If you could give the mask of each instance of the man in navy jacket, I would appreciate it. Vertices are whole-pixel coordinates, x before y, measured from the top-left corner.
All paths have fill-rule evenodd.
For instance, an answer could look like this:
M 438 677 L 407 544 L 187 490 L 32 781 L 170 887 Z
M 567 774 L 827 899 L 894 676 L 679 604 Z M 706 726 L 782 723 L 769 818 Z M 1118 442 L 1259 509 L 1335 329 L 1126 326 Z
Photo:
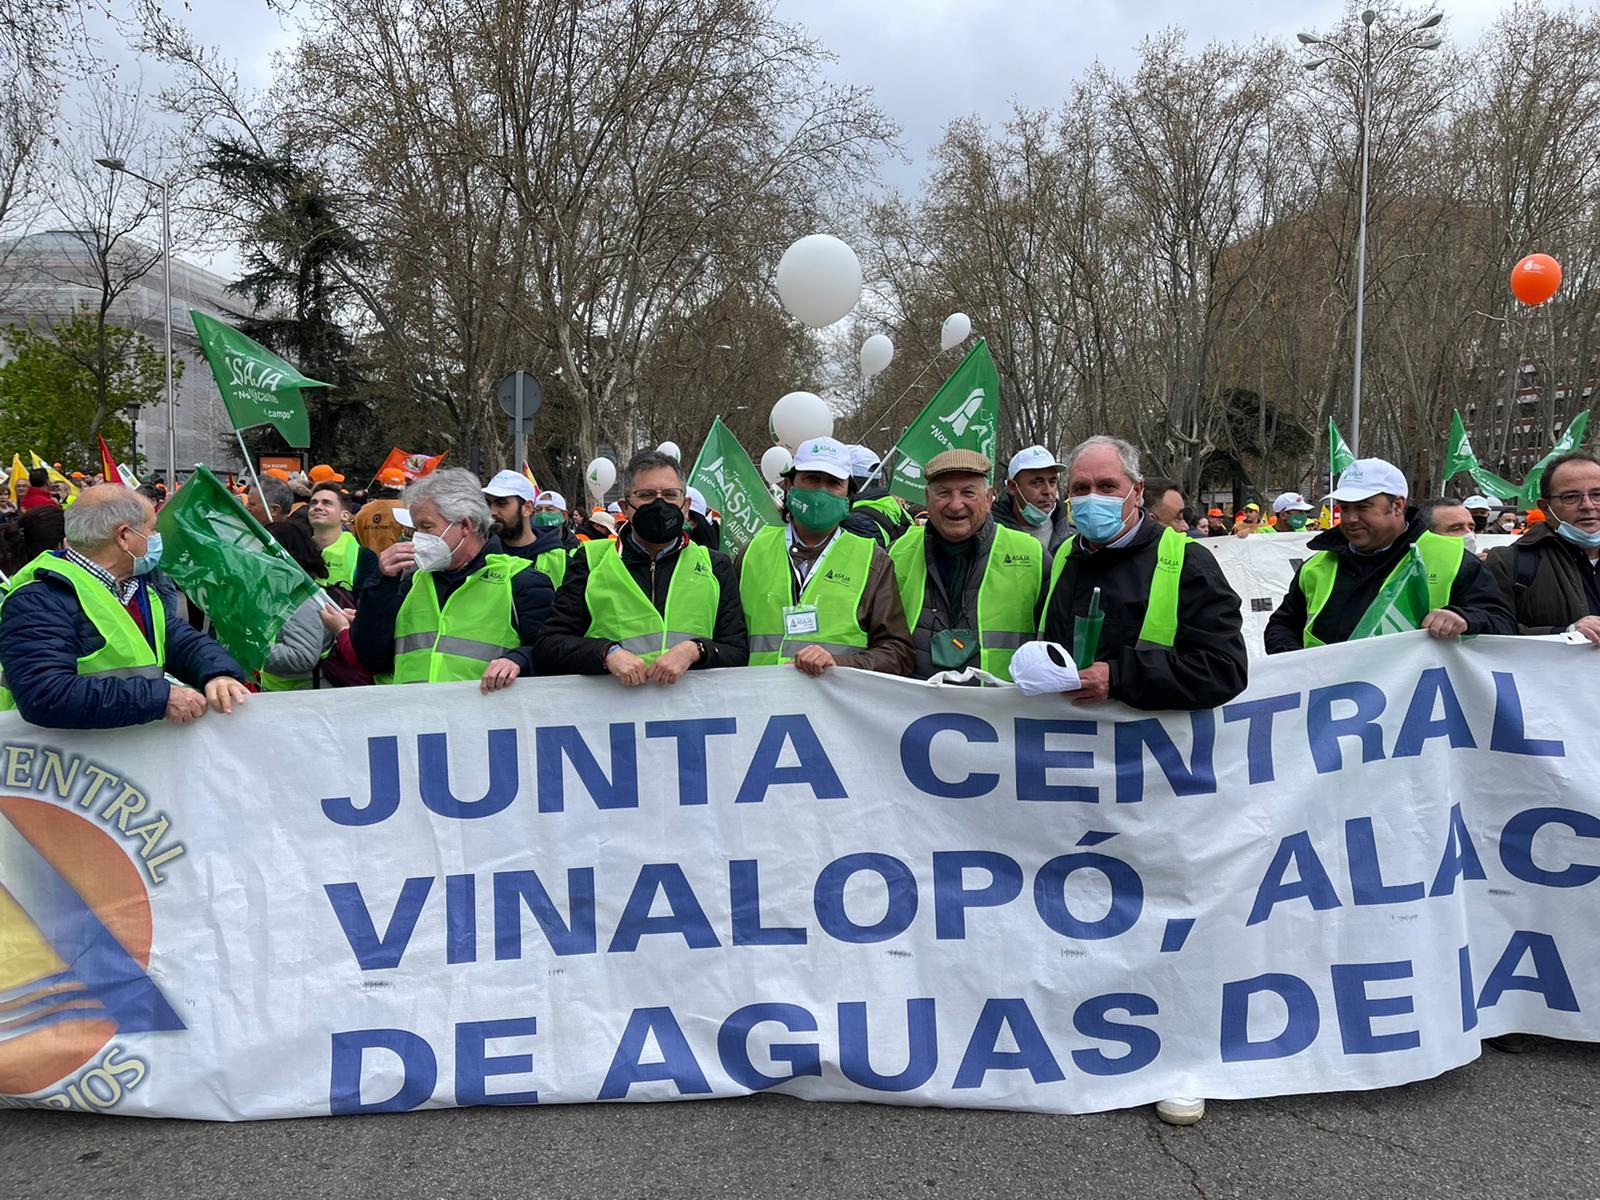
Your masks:
M 241 668 L 222 646 L 186 623 L 173 584 L 153 569 L 161 556 L 153 506 L 143 495 L 119 485 L 100 485 L 85 490 L 65 512 L 66 550 L 42 554 L 16 574 L 0 606 L 0 709 L 16 709 L 27 722 L 46 727 L 86 729 L 115 728 L 164 719 L 183 724 L 199 718 L 210 707 L 227 714 L 248 695 Z M 168 673 L 184 683 L 169 683 Z

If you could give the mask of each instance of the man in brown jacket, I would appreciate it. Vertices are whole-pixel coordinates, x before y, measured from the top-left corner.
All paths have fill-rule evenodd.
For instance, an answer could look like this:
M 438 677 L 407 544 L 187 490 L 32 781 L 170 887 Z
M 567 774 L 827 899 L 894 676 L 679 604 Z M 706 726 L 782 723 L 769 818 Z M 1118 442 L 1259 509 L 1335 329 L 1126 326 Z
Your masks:
M 1600 490 L 1600 459 L 1586 452 L 1576 451 L 1557 457 L 1541 476 L 1539 505 L 1548 520 L 1534 524 L 1516 543 L 1488 551 L 1486 563 L 1514 611 L 1519 632 L 1528 636 L 1572 631 L 1583 634 L 1590 642 L 1600 645 Z
M 788 664 L 811 676 L 820 676 L 833 665 L 899 675 L 911 674 L 916 657 L 889 555 L 873 541 L 839 528 L 848 515 L 854 489 L 848 448 L 829 436 L 802 442 L 784 479 L 786 526 L 762 529 L 739 558 L 740 592 L 749 633 L 750 666 Z

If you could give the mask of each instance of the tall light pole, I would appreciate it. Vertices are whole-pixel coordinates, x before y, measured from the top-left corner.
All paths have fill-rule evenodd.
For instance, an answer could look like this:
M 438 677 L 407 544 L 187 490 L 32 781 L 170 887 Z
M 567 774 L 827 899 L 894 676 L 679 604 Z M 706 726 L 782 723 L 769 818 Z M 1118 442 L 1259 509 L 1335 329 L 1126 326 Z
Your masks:
M 1356 300 L 1350 434 L 1350 448 L 1353 455 L 1360 456 L 1366 246 L 1371 109 L 1375 76 L 1393 56 L 1402 51 L 1428 51 L 1438 48 L 1443 40 L 1437 36 L 1426 36 L 1419 40 L 1412 39 L 1440 25 L 1444 14 L 1436 13 L 1405 32 L 1373 58 L 1372 27 L 1378 14 L 1369 8 L 1360 14 L 1363 25 L 1363 42 L 1361 56 L 1340 44 L 1306 33 L 1296 35 L 1302 45 L 1323 47 L 1330 52 L 1324 56 L 1304 63 L 1304 70 L 1313 71 L 1329 63 L 1343 64 L 1355 72 L 1362 85 L 1362 107 L 1360 131 L 1361 153 L 1361 184 L 1358 229 Z
M 174 495 L 176 490 L 175 467 L 176 458 L 172 304 L 172 255 L 170 217 L 170 182 L 157 181 L 130 169 L 121 158 L 109 157 L 96 158 L 96 163 L 114 173 L 124 173 L 160 190 L 162 205 L 162 249 L 164 269 L 164 315 L 168 462 L 166 471 L 168 496 Z

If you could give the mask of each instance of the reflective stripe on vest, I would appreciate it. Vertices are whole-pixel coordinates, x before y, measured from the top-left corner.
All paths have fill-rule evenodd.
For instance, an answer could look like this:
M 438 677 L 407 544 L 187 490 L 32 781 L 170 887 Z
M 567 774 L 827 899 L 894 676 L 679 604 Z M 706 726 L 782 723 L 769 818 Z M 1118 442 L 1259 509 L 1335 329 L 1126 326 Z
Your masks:
M 82 609 L 105 643 L 101 648 L 77 659 L 77 674 L 116 678 L 162 679 L 164 675 L 166 616 L 161 598 L 156 588 L 145 586 L 155 644 L 153 648 L 127 609 L 114 597 L 99 578 L 67 559 L 46 551 L 15 574 L 5 589 L 6 596 L 35 580 L 41 571 L 55 574 L 70 583 Z M 15 709 L 15 700 L 0 676 L 0 711 Z
M 805 645 L 817 645 L 836 656 L 854 654 L 868 645 L 868 633 L 859 626 L 858 614 L 872 561 L 873 541 L 841 530 L 807 578 L 798 603 L 817 606 L 818 631 L 810 634 L 785 636 L 783 609 L 793 603 L 793 582 L 786 527 L 770 526 L 761 529 L 746 550 L 740 565 L 740 593 L 749 632 L 750 666 L 788 664 Z
M 1448 606 L 1451 590 L 1465 553 L 1464 540 L 1458 537 L 1446 537 L 1424 530 L 1415 543 L 1427 572 L 1430 610 Z M 1302 564 L 1297 579 L 1299 588 L 1306 600 L 1307 614 L 1303 630 L 1303 647 L 1309 648 L 1326 644 L 1312 634 L 1312 626 L 1332 594 L 1337 576 L 1337 556 L 1333 551 L 1317 551 Z M 1379 591 L 1408 563 L 1409 554 L 1403 556 L 1381 585 Z
M 1035 613 L 1043 582 L 1043 546 L 1032 536 L 996 524 L 977 598 L 977 619 L 981 669 L 1009 682 L 1009 664 L 1017 648 L 1036 637 Z M 895 570 L 906 618 L 915 638 L 921 622 L 927 588 L 926 529 L 914 525 L 892 546 L 890 554 Z
M 618 643 L 621 647 L 651 663 L 666 650 L 695 639 L 709 640 L 714 632 L 720 592 L 708 549 L 692 542 L 681 548 L 671 576 L 663 615 L 635 581 L 622 560 L 619 544 L 608 540 L 587 542 L 582 548 L 590 573 L 584 592 L 591 621 L 585 635 Z
M 512 579 L 533 564 L 504 554 L 493 554 L 450 595 L 441 612 L 432 573 L 416 572 L 395 622 L 394 671 L 386 681 L 399 684 L 480 679 L 487 664 L 523 644 L 516 627 Z
M 359 558 L 360 544 L 353 534 L 347 531 L 340 534 L 333 544 L 321 552 L 327 571 L 326 575 L 315 581 L 325 586 L 338 585 L 353 591 L 355 576 Z
M 1179 583 L 1187 547 L 1191 540 L 1188 536 L 1168 527 L 1164 529 L 1158 542 L 1156 562 L 1147 595 L 1145 613 L 1136 645 L 1170 647 L 1175 644 L 1178 623 Z M 1042 635 L 1052 596 L 1071 552 L 1075 538 L 1069 537 L 1062 543 L 1053 566 L 1049 593 L 1042 611 L 1038 632 Z

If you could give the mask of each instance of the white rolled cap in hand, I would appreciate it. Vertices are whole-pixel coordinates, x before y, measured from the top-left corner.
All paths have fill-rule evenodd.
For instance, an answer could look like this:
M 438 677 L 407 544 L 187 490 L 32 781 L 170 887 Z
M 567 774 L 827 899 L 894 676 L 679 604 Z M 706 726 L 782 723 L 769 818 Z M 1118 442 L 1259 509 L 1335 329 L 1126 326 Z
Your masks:
M 1080 686 L 1080 676 L 1069 651 L 1059 643 L 1044 641 L 1031 641 L 1018 648 L 1010 663 L 1010 672 L 1019 689 L 1026 695 L 1056 694 L 1078 690 Z

